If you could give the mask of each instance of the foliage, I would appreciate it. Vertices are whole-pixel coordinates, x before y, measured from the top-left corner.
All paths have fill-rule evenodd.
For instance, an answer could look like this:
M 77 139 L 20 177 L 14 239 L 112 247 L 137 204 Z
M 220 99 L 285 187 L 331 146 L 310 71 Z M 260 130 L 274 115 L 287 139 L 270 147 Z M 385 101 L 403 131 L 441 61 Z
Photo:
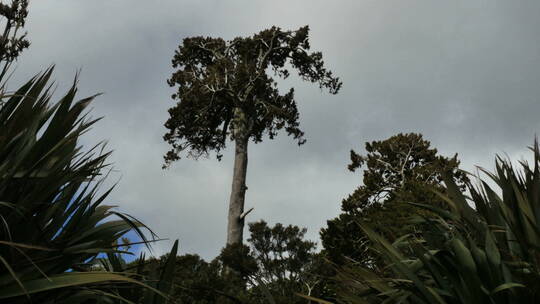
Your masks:
M 136 260 L 126 265 L 126 263 L 120 254 L 108 253 L 107 258 L 99 259 L 100 265 L 102 270 L 113 273 L 123 273 L 130 277 L 143 283 L 145 285 L 139 285 L 133 284 L 125 286 L 119 286 L 115 285 L 111 286 L 106 285 L 102 287 L 103 292 L 117 296 L 117 300 L 110 300 L 110 304 L 119 303 L 162 304 L 176 302 L 173 297 L 170 297 L 173 285 L 176 263 L 176 259 L 178 247 L 178 241 L 175 242 L 169 254 L 161 258 L 160 264 L 157 260 L 146 260 L 144 253 Z
M 299 129 L 299 115 L 293 89 L 283 95 L 279 93 L 276 80 L 267 74 L 271 68 L 278 77 L 287 78 L 290 73 L 286 66 L 287 62 L 297 70 L 303 80 L 319 83 L 321 88 L 328 88 L 332 94 L 338 93 L 342 83 L 326 69 L 320 52 L 309 52 L 310 48 L 308 37 L 309 28 L 305 26 L 295 31 L 284 31 L 276 26 L 246 38 L 239 37 L 227 42 L 221 38 L 199 37 L 185 38 L 172 59 L 173 67 L 178 69 L 167 82 L 171 87 L 178 86 L 178 91 L 171 97 L 179 102 L 169 110 L 170 117 L 164 125 L 169 131 L 163 138 L 173 147 L 165 156 L 166 165 L 180 158 L 182 152 L 187 151 L 189 156 L 198 157 L 215 150 L 220 158 L 228 136 L 233 139 L 243 136 L 259 143 L 266 133 L 271 139 L 283 128 L 302 145 L 304 133 Z
M 278 303 L 306 303 L 305 299 L 298 297 L 296 293 L 312 294 L 317 289 L 321 279 L 318 274 L 318 268 L 320 264 L 319 256 L 314 251 L 316 243 L 303 239 L 307 229 L 292 225 L 284 226 L 279 223 L 270 228 L 264 220 L 248 224 L 251 235 L 248 240 L 249 246 L 241 245 L 234 245 L 226 248 L 222 251 L 221 258 L 224 264 L 235 270 L 243 277 L 247 279 L 249 289 L 250 303 L 268 303 L 267 301 Z
M 292 225 L 284 226 L 278 223 L 272 227 L 268 227 L 266 222 L 261 221 L 248 224 L 252 236 L 248 239 L 252 252 L 252 256 L 259 266 L 256 276 L 268 286 L 269 286 L 281 297 L 288 297 L 289 303 L 298 302 L 290 296 L 295 294 L 294 293 L 304 289 L 306 286 L 311 289 L 317 284 L 316 280 L 310 272 L 314 255 L 315 243 L 304 239 L 307 229 Z M 277 302 L 284 302 L 285 299 Z
M 114 211 L 112 206 L 101 205 L 111 190 L 98 192 L 107 168 L 106 159 L 109 153 L 104 151 L 104 144 L 99 144 L 85 151 L 78 143 L 79 138 L 98 120 L 88 118 L 84 111 L 95 96 L 75 102 L 76 90 L 76 81 L 63 98 L 57 103 L 51 103 L 51 86 L 49 82 L 53 70 L 52 68 L 30 80 L 13 94 L 0 96 L 5 101 L 0 108 L 0 300 L 12 303 L 25 303 L 31 299 L 34 303 L 61 303 L 69 299 L 74 301 L 91 297 L 103 297 L 103 293 L 96 287 L 102 284 L 128 283 L 137 284 L 141 283 L 122 274 L 103 272 L 89 272 L 92 261 L 101 253 L 120 252 L 115 242 L 133 228 L 145 242 L 146 238 L 140 229 L 145 226 L 131 216 Z
M 279 223 L 270 228 L 264 220 L 249 224 L 251 234 L 248 240 L 249 246 L 238 244 L 233 244 L 224 248 L 219 256 L 211 262 L 207 262 L 196 255 L 185 255 L 177 258 L 177 263 L 175 279 L 174 296 L 180 303 L 194 303 L 199 304 L 222 303 L 305 303 L 308 302 L 296 293 L 309 294 L 319 297 L 325 297 L 324 291 L 320 286 L 323 279 L 320 275 L 322 269 L 327 265 L 323 263 L 322 257 L 314 252 L 315 243 L 304 239 L 306 229 L 291 225 L 285 226 Z
M 321 230 L 321 239 L 326 252 L 332 261 L 341 264 L 351 260 L 375 268 L 379 266 L 380 262 L 378 254 L 370 251 L 369 240 L 366 234 L 358 227 L 357 222 L 368 223 L 371 228 L 393 241 L 397 235 L 405 230 L 411 232 L 415 226 L 409 224 L 409 217 L 427 212 L 405 202 L 440 205 L 442 200 L 429 190 L 433 188 L 443 191 L 441 170 L 452 174 L 459 182 L 462 187 L 466 179 L 465 174 L 457 170 L 459 163 L 457 155 L 450 159 L 438 155 L 437 149 L 431 147 L 429 141 L 423 139 L 422 134 L 410 133 L 404 134 L 400 133 L 385 140 L 366 143 L 367 155 L 363 156 L 351 151 L 351 163 L 348 167 L 352 172 L 366 165 L 363 175 L 363 184 L 358 188 L 342 202 L 342 213 L 338 217 L 327 222 L 328 227 Z
M 437 193 L 447 205 L 447 209 L 425 205 L 417 205 L 436 213 L 435 217 L 418 219 L 426 224 L 424 230 L 412 235 L 404 235 L 393 244 L 364 224 L 360 224 L 386 262 L 391 275 L 382 277 L 363 267 L 351 266 L 345 268 L 338 274 L 344 287 L 341 293 L 343 302 L 350 303 L 536 303 L 540 300 L 540 152 L 537 142 L 532 149 L 534 153 L 534 164 L 532 168 L 526 161 L 520 162 L 520 170 L 515 170 L 510 160 L 497 157 L 495 173 L 484 171 L 500 189 L 494 189 L 485 181 L 478 178 L 478 185 L 467 184 L 468 195 L 461 191 L 451 176 L 445 176 L 447 194 Z M 413 254 L 405 254 L 407 248 Z
M 250 303 L 247 299 L 247 294 L 245 288 L 245 280 L 234 274 L 225 275 L 222 261 L 218 257 L 209 263 L 205 261 L 197 255 L 187 254 L 176 258 L 176 267 L 174 285 L 172 297 L 179 303 L 208 304 L 243 303 Z
M 245 217 L 244 211 L 249 140 L 261 142 L 265 134 L 272 140 L 282 128 L 300 144 L 304 143 L 303 134 L 299 127 L 299 115 L 293 89 L 283 95 L 279 92 L 275 78 L 287 78 L 290 72 L 287 64 L 296 69 L 303 80 L 319 84 L 320 88 L 327 88 L 335 95 L 341 87 L 341 82 L 326 69 L 320 52 L 309 52 L 310 48 L 308 34 L 310 29 L 306 26 L 294 31 L 283 31 L 276 26 L 249 37 L 239 37 L 227 42 L 221 38 L 195 37 L 185 38 L 173 57 L 172 64 L 176 70 L 167 83 L 172 87 L 179 86 L 171 98 L 178 101 L 176 105 L 169 109 L 170 116 L 164 125 L 168 130 L 163 139 L 173 147 L 165 155 L 165 168 L 172 162 L 180 159 L 182 153 L 197 158 L 215 150 L 219 161 L 228 137 L 235 142 L 235 157 L 228 217 L 227 244 L 242 243 Z M 271 69 L 274 73 L 274 78 L 268 74 Z
M 3 33 L 0 34 L 0 62 L 3 64 L 0 72 L 0 81 L 3 80 L 12 63 L 16 60 L 24 49 L 28 48 L 30 44 L 26 37 L 26 33 L 22 33 L 20 32 L 25 25 L 27 14 L 28 16 L 28 0 L 13 0 L 8 4 L 0 3 L 0 22 L 2 22 L 4 26 Z

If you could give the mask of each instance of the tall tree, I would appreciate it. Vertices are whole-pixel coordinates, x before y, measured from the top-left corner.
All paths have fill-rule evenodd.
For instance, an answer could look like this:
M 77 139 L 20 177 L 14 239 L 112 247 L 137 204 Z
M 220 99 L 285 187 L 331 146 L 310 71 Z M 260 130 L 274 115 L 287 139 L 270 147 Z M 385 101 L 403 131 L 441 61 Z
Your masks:
M 282 128 L 297 140 L 299 145 L 304 143 L 303 133 L 299 127 L 299 114 L 292 87 L 286 94 L 281 94 L 277 87 L 276 78 L 286 78 L 290 75 L 289 67 L 294 68 L 302 79 L 319 84 L 320 88 L 327 88 L 333 95 L 338 92 L 342 83 L 326 69 L 320 52 L 309 52 L 310 47 L 308 35 L 310 29 L 306 26 L 294 31 L 283 31 L 276 26 L 249 37 L 239 37 L 227 42 L 221 38 L 197 37 L 185 38 L 172 59 L 173 68 L 177 68 L 167 83 L 172 87 L 178 86 L 178 91 L 171 96 L 178 103 L 169 110 L 170 117 L 164 125 L 168 130 L 163 139 L 173 147 L 165 156 L 165 167 L 178 160 L 183 152 L 194 158 L 207 155 L 214 150 L 220 160 L 228 138 L 235 142 L 235 155 L 233 176 L 229 207 L 227 235 L 227 244 L 241 243 L 243 238 L 244 216 L 244 205 L 248 156 L 248 143 L 250 139 L 256 143 L 262 141 L 265 134 L 272 140 Z M 273 71 L 273 77 L 268 73 Z
M 367 155 L 363 156 L 351 151 L 351 163 L 348 167 L 351 172 L 366 166 L 363 175 L 363 183 L 348 197 L 342 201 L 342 213 L 336 218 L 328 221 L 328 227 L 321 230 L 321 237 L 323 245 L 330 258 L 337 263 L 344 263 L 349 258 L 370 267 L 378 267 L 378 255 L 369 253 L 369 240 L 357 224 L 362 223 L 368 223 L 375 230 L 391 240 L 395 238 L 396 232 L 413 231 L 409 223 L 409 217 L 420 214 L 427 215 L 425 211 L 406 203 L 409 202 L 434 205 L 441 203 L 441 199 L 431 190 L 436 189 L 440 191 L 444 191 L 442 183 L 442 172 L 450 172 L 463 187 L 467 177 L 463 172 L 458 170 L 459 162 L 456 155 L 452 158 L 448 158 L 438 155 L 437 149 L 431 147 L 430 142 L 424 139 L 421 134 L 410 133 L 396 135 L 384 140 L 365 144 Z

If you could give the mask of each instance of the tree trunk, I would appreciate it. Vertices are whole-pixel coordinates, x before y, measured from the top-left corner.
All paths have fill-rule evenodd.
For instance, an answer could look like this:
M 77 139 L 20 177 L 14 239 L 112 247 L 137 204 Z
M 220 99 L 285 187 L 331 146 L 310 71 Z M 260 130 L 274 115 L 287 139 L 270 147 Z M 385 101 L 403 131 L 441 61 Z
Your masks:
M 232 186 L 229 204 L 228 224 L 227 233 L 227 245 L 238 243 L 242 243 L 243 237 L 244 220 L 241 216 L 244 211 L 244 207 L 245 193 L 247 189 L 246 184 L 246 178 L 248 158 L 248 139 L 247 124 L 245 114 L 237 108 L 235 111 L 235 124 L 234 128 L 235 136 L 235 156 L 233 173 Z

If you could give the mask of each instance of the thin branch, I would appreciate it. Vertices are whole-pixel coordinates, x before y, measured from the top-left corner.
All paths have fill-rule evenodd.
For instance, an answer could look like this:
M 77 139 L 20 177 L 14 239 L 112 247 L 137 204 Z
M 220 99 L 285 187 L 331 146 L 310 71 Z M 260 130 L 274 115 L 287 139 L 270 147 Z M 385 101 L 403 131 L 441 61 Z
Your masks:
M 253 206 L 252 208 L 251 208 L 248 210 L 242 213 L 239 218 L 241 219 L 239 220 L 244 220 L 244 219 L 250 212 L 254 210 Z

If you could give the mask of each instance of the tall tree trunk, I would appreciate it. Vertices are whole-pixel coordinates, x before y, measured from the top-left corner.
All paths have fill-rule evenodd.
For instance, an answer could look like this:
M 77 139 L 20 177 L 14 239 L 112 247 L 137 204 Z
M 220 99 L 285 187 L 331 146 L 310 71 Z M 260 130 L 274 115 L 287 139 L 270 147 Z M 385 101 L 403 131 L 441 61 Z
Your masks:
M 235 156 L 233 173 L 232 186 L 229 204 L 227 236 L 227 246 L 236 243 L 242 243 L 243 239 L 244 218 L 242 216 L 244 209 L 245 193 L 247 189 L 246 184 L 246 178 L 248 158 L 248 131 L 247 120 L 243 111 L 237 108 L 235 111 L 234 133 L 235 149 Z

